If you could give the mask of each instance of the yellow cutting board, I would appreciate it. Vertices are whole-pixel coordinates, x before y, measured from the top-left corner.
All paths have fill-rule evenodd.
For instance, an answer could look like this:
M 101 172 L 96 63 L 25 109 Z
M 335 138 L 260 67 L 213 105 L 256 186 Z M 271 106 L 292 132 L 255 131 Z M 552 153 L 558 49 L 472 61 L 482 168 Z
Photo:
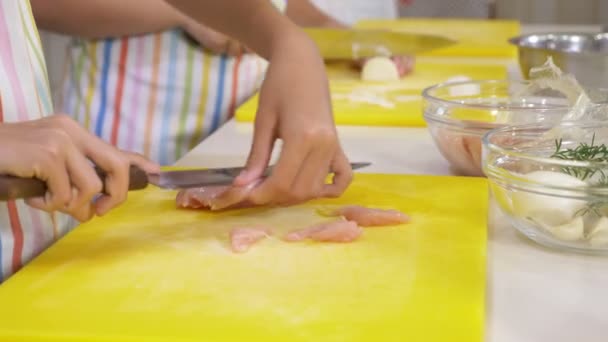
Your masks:
M 357 174 L 355 182 L 342 198 L 311 203 L 297 207 L 268 210 L 256 209 L 217 213 L 174 209 L 174 192 L 153 188 L 131 194 L 125 205 L 108 215 L 78 227 L 0 287 L 0 341 L 22 342 L 109 341 L 131 342 L 258 341 L 352 341 L 481 341 L 483 336 L 485 279 L 487 186 L 485 179 L 473 178 Z M 245 254 L 234 254 L 228 250 L 227 235 L 234 226 L 265 225 L 283 232 L 316 222 L 315 208 L 352 203 L 399 209 L 411 215 L 412 223 L 400 226 L 366 229 L 360 240 L 349 244 L 289 243 L 273 238 L 261 242 Z
M 396 82 L 389 82 L 373 83 L 360 81 L 360 72 L 344 64 L 332 64 L 327 67 L 329 77 L 333 110 L 336 123 L 340 125 L 395 126 L 425 126 L 422 114 L 422 102 L 421 93 L 424 88 L 443 82 L 457 76 L 464 76 L 474 80 L 491 79 L 507 79 L 507 66 L 499 64 L 477 64 L 449 61 L 418 61 L 413 73 Z M 238 121 L 249 122 L 253 121 L 257 111 L 258 95 L 251 98 L 238 108 L 235 115 Z
M 367 20 L 357 23 L 356 27 L 366 29 L 386 29 L 411 33 L 431 34 L 443 36 L 458 41 L 455 45 L 419 54 L 423 56 L 500 57 L 512 58 L 517 56 L 517 48 L 508 43 L 508 40 L 520 34 L 520 25 L 518 21 L 508 20 L 453 19 L 410 18 L 394 20 Z

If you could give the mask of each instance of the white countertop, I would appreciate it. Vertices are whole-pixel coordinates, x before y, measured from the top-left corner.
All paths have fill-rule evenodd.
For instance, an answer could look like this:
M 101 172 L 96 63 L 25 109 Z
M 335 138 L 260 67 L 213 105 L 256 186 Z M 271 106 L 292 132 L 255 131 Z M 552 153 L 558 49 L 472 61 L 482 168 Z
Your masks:
M 608 257 L 598 257 L 561 253 L 538 246 L 516 232 L 492 205 L 490 215 L 488 251 L 486 340 L 493 342 L 573 342 L 608 342 Z M 421 128 L 348 127 L 338 127 L 343 146 L 351 161 L 368 161 L 374 164 L 365 169 L 360 172 L 378 173 L 450 175 L 450 167 L 436 149 L 426 129 Z M 244 165 L 249 148 L 252 134 L 252 125 L 229 122 L 217 132 L 203 142 L 175 165 L 182 166 L 218 167 Z M 598 30 L 590 27 L 560 27 L 560 31 Z M 526 27 L 523 32 L 555 30 L 544 26 Z

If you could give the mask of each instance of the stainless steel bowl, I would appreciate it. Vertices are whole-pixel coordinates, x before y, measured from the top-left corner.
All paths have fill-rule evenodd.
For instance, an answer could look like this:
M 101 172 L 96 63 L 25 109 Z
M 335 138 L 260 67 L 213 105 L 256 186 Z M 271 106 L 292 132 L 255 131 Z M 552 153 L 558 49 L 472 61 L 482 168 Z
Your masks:
M 574 75 L 577 80 L 584 86 L 588 88 L 608 88 L 608 33 L 591 34 L 585 33 L 545 33 L 524 35 L 510 39 L 510 42 L 518 47 L 519 57 L 519 63 L 524 77 L 528 78 L 530 69 L 544 64 L 550 55 L 553 59 L 554 63 L 563 71 Z

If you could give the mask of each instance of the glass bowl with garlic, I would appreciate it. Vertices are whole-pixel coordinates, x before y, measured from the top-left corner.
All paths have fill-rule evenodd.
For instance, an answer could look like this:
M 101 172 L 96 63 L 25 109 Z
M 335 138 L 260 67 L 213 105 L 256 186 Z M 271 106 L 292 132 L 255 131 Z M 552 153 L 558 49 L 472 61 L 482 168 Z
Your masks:
M 514 227 L 529 238 L 545 246 L 577 252 L 608 254 L 608 121 L 564 122 L 557 125 L 535 124 L 505 127 L 489 131 L 483 138 L 483 170 L 489 181 L 492 196 Z

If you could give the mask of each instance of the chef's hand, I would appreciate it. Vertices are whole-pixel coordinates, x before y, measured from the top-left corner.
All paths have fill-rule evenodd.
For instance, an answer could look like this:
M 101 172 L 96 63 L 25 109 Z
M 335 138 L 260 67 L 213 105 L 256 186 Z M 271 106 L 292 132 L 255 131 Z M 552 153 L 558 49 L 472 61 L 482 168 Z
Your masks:
M 415 61 L 415 57 L 413 56 L 393 56 L 391 58 L 395 64 L 399 73 L 399 76 L 402 77 L 407 75 L 411 73 L 414 69 Z
M 251 51 L 244 45 L 238 41 L 222 33 L 216 31 L 204 25 L 200 24 L 196 21 L 188 17 L 184 17 L 184 23 L 182 26 L 188 35 L 200 44 L 202 48 L 216 54 L 226 54 L 230 56 L 238 56 L 247 53 L 251 53 Z
M 69 214 L 81 222 L 91 219 L 95 214 L 102 215 L 123 202 L 127 198 L 130 164 L 134 164 L 148 172 L 157 172 L 160 167 L 138 155 L 122 152 L 89 133 L 66 115 L 55 115 L 44 119 L 18 123 L 10 123 L 0 124 L 0 173 L 26 178 L 37 178 L 47 183 L 48 192 L 44 198 L 32 198 L 26 202 L 33 207 L 50 212 L 59 211 Z M 91 161 L 108 173 L 105 183 L 106 194 L 93 203 L 93 198 L 102 190 L 102 182 L 94 171 Z
M 235 185 L 245 185 L 259 178 L 269 162 L 274 142 L 277 138 L 283 140 L 283 147 L 278 161 L 270 177 L 253 190 L 249 200 L 255 204 L 289 205 L 320 197 L 335 197 L 341 195 L 350 183 L 352 176 L 350 164 L 339 143 L 332 113 L 328 84 L 323 61 L 313 42 L 303 33 L 298 32 L 283 40 L 273 49 L 267 74 L 261 89 L 258 111 L 256 116 L 253 143 L 245 172 L 235 180 Z M 331 184 L 324 184 L 329 171 L 336 173 Z

